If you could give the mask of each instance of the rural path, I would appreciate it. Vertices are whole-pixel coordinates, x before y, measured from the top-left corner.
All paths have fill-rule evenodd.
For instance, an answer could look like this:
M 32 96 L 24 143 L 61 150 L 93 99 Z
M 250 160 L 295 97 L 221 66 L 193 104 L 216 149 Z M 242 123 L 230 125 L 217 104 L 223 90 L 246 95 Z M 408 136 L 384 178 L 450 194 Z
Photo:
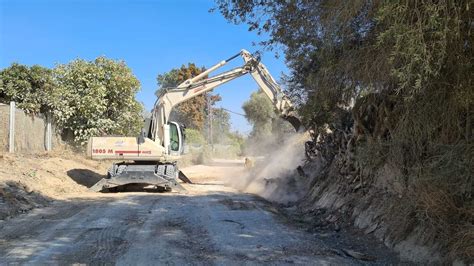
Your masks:
M 174 265 L 191 264 L 216 265 L 241 264 L 349 264 L 367 263 L 336 252 L 321 238 L 285 223 L 272 209 L 272 205 L 258 197 L 240 192 L 224 185 L 219 176 L 231 170 L 232 165 L 206 167 L 198 166 L 186 168 L 188 174 L 196 184 L 185 184 L 189 194 L 133 192 L 110 194 L 83 194 L 66 200 L 54 202 L 51 206 L 34 210 L 29 213 L 0 223 L 0 264 L 91 264 L 144 265 L 169 264 Z

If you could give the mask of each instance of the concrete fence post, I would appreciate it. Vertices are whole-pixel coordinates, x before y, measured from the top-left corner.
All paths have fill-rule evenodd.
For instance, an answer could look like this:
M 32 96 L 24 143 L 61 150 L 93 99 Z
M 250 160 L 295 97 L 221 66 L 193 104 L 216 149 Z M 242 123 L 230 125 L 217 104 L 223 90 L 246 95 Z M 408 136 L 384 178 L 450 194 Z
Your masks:
M 51 118 L 50 114 L 47 114 L 46 117 L 46 124 L 47 122 L 46 129 L 46 149 L 47 151 L 51 151 L 52 149 L 52 131 Z
M 10 102 L 9 125 L 9 151 L 10 153 L 14 153 L 15 148 L 14 150 L 15 126 L 15 112 L 16 114 L 15 102 L 11 101 L 13 102 Z

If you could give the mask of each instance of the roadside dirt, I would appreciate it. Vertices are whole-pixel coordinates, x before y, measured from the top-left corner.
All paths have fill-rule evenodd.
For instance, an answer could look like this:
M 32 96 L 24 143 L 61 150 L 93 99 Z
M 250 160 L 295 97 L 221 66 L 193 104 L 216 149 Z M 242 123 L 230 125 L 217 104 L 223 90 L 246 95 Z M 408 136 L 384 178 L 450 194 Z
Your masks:
M 144 265 L 159 264 L 253 264 L 257 263 L 276 264 L 389 264 L 399 262 L 396 255 L 384 248 L 378 243 L 345 231 L 319 231 L 317 227 L 310 227 L 310 223 L 295 222 L 282 208 L 252 194 L 244 193 L 225 185 L 225 180 L 239 177 L 244 170 L 243 163 L 220 161 L 209 166 L 198 165 L 183 169 L 195 184 L 182 184 L 189 192 L 184 194 L 135 192 L 108 194 L 87 192 L 87 184 L 100 176 L 102 165 L 77 159 L 39 158 L 29 158 L 24 163 L 10 158 L 1 162 L 0 181 L 5 181 L 8 174 L 22 174 L 21 182 L 28 186 L 34 183 L 34 178 L 46 179 L 50 165 L 64 168 L 60 171 L 53 171 L 51 180 L 45 181 L 44 186 L 51 186 L 37 195 L 49 201 L 48 206 L 34 209 L 27 213 L 0 222 L 0 262 L 8 264 L 73 264 L 77 263 L 92 264 Z M 74 169 L 82 169 L 81 174 L 70 175 Z M 32 168 L 37 170 L 33 178 L 28 174 Z M 21 169 L 23 163 L 31 167 Z
M 35 208 L 46 206 L 54 200 L 61 200 L 76 195 L 92 194 L 87 189 L 103 177 L 102 173 L 105 173 L 109 163 L 88 160 L 81 156 L 69 151 L 56 151 L 48 153 L 29 155 L 22 155 L 0 154 L 0 220 L 8 219 L 22 213 L 25 213 Z

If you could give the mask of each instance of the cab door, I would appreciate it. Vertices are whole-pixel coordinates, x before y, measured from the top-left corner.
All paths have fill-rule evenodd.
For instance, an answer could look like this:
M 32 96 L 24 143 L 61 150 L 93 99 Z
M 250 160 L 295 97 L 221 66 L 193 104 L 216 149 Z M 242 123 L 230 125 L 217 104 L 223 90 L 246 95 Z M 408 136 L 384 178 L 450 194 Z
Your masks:
M 176 156 L 180 155 L 183 147 L 183 136 L 179 124 L 175 122 L 169 122 L 169 149 L 170 155 Z

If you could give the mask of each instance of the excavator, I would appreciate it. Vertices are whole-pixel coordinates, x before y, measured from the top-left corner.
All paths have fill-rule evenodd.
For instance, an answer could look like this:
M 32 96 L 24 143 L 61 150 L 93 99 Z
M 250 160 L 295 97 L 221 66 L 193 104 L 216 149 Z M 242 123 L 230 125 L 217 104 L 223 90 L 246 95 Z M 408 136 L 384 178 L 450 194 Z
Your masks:
M 150 119 L 145 119 L 144 127 L 141 133 L 136 137 L 120 137 L 110 136 L 90 138 L 87 147 L 87 156 L 94 160 L 111 160 L 124 161 L 119 163 L 114 163 L 108 171 L 107 176 L 90 188 L 94 191 L 112 191 L 116 188 L 131 184 L 141 185 L 167 191 L 182 191 L 186 190 L 178 183 L 178 178 L 187 184 L 192 182 L 177 168 L 177 162 L 184 153 L 185 137 L 185 127 L 176 122 L 170 121 L 171 112 L 175 106 L 194 97 L 213 90 L 223 84 L 245 75 L 250 74 L 264 93 L 269 97 L 280 116 L 292 124 L 296 131 L 302 130 L 302 125 L 291 102 L 282 91 L 267 69 L 259 60 L 246 50 L 241 50 L 238 54 L 218 63 L 200 74 L 185 81 L 174 88 L 164 88 L 157 91 L 157 97 Z M 239 56 L 244 60 L 243 65 L 210 77 L 207 76 Z

